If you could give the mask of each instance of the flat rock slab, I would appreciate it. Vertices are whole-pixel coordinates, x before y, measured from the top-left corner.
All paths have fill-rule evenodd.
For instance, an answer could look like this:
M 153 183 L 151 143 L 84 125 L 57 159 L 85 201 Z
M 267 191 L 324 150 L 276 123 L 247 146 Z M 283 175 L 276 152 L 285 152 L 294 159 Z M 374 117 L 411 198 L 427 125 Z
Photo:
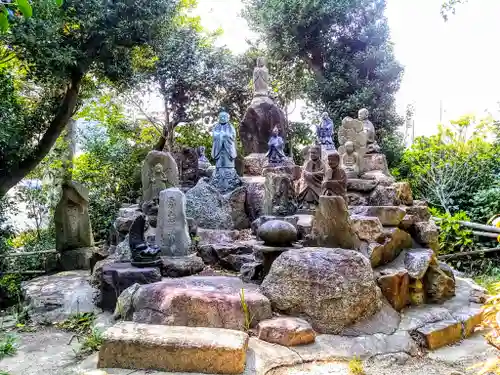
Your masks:
M 429 349 L 433 350 L 456 342 L 462 340 L 462 323 L 455 320 L 447 320 L 435 323 L 431 323 L 419 328 L 416 332 L 420 335 L 424 342 L 424 345 Z
M 293 317 L 279 317 L 262 321 L 258 324 L 258 339 L 285 346 L 293 346 L 309 344 L 315 341 L 316 334 L 310 324 L 306 321 L 302 319 Z
M 88 281 L 89 277 L 89 271 L 67 271 L 52 275 L 39 277 L 33 279 L 22 284 L 22 289 L 29 307 L 30 315 L 33 322 L 42 324 L 45 323 L 51 323 L 64 320 L 75 313 L 98 312 L 97 308 L 93 302 L 93 296 L 94 290 Z
M 222 328 L 240 330 L 244 330 L 248 324 L 255 326 L 262 320 L 268 319 L 272 316 L 270 300 L 260 293 L 257 285 L 244 283 L 237 277 L 215 276 L 191 276 L 177 279 L 172 279 L 152 284 L 139 286 L 128 301 L 123 301 L 123 310 L 127 312 L 125 319 L 140 323 L 179 326 Z M 244 290 L 244 299 L 249 311 L 249 318 L 243 311 L 240 294 L 242 289 Z
M 205 266 L 203 260 L 199 257 L 195 255 L 189 255 L 191 256 L 169 257 L 161 257 L 162 262 L 161 271 L 161 275 L 165 277 L 179 277 L 190 276 L 198 273 L 202 271 Z
M 398 226 L 404 217 L 406 213 L 404 209 L 397 206 L 355 206 L 350 210 L 351 214 L 361 215 L 362 216 L 375 217 L 379 218 L 380 221 L 383 226 Z
M 245 369 L 248 335 L 243 332 L 212 328 L 186 327 L 170 327 L 159 325 L 151 325 L 126 322 L 120 322 L 106 331 L 103 335 L 103 344 L 99 353 L 98 367 L 105 368 L 150 369 L 156 370 L 232 374 L 241 374 Z

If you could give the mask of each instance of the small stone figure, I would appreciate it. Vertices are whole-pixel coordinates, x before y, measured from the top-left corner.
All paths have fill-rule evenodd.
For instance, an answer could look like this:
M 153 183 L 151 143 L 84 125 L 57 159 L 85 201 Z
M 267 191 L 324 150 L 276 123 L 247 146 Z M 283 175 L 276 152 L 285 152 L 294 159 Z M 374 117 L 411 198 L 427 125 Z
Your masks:
M 318 125 L 316 130 L 317 138 L 317 144 L 321 145 L 325 150 L 335 150 L 335 146 L 332 139 L 333 129 L 334 126 L 332 121 L 327 112 L 323 112 L 321 119 L 321 124 Z
M 162 164 L 159 163 L 155 165 L 154 170 L 153 176 L 151 178 L 151 183 L 153 195 L 153 200 L 157 203 L 158 203 L 159 195 L 161 191 L 167 189 L 168 185 L 168 183 L 167 178 L 164 172 Z
M 274 126 L 272 135 L 268 143 L 269 149 L 265 156 L 268 158 L 268 163 L 271 165 L 279 165 L 283 163 L 286 157 L 286 156 L 283 150 L 284 146 L 284 142 L 282 138 L 279 134 L 279 128 Z
M 304 164 L 303 169 L 302 176 L 298 198 L 299 206 L 303 208 L 307 204 L 311 210 L 317 206 L 319 197 L 321 193 L 321 185 L 324 178 L 326 168 L 324 163 L 321 159 L 321 150 L 320 146 L 312 146 L 309 151 L 309 160 Z
M 140 214 L 133 222 L 129 234 L 129 244 L 132 255 L 132 260 L 131 264 L 136 267 L 153 267 L 161 265 L 160 252 L 160 247 L 156 245 L 151 245 L 146 241 L 144 236 L 145 230 L 146 218 L 144 214 Z
M 261 96 L 269 96 L 269 75 L 268 70 L 266 66 L 266 62 L 264 57 L 259 57 L 257 60 L 257 65 L 254 69 L 253 75 L 254 97 Z
M 347 176 L 344 170 L 340 166 L 340 155 L 336 151 L 328 154 L 328 164 L 329 168 L 327 169 L 324 180 L 322 186 L 322 195 L 329 196 L 340 196 L 345 199 L 347 192 Z
M 205 146 L 199 146 L 197 150 L 198 154 L 198 167 L 201 169 L 206 169 L 211 166 L 210 162 L 206 156 L 205 154 L 206 150 Z
M 375 130 L 374 126 L 370 120 L 368 119 L 369 115 L 369 111 L 365 108 L 358 111 L 358 120 L 362 122 L 364 127 L 365 132 L 367 136 L 367 149 L 366 154 L 373 153 L 380 153 L 380 148 L 375 138 Z
M 342 167 L 346 173 L 348 178 L 359 178 L 359 158 L 357 153 L 355 152 L 354 143 L 350 141 L 347 141 L 344 146 L 346 152 L 343 156 L 342 161 Z

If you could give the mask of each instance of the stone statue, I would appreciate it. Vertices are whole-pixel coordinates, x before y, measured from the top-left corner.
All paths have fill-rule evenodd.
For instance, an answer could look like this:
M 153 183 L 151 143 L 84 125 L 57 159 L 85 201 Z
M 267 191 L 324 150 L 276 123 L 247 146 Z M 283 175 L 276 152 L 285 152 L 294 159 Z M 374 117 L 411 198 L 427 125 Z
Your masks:
M 219 115 L 219 122 L 214 126 L 213 133 L 213 139 L 212 156 L 216 163 L 215 171 L 210 181 L 211 185 L 217 188 L 220 192 L 224 194 L 229 192 L 242 185 L 242 182 L 237 173 L 235 166 L 235 161 L 237 156 L 236 145 L 236 131 L 229 121 L 229 114 L 223 111 Z
M 369 119 L 369 111 L 365 108 L 358 111 L 358 120 L 362 122 L 364 127 L 364 130 L 367 136 L 367 147 L 366 154 L 375 153 L 380 153 L 380 148 L 376 141 L 375 136 L 375 129 L 373 123 Z
M 198 156 L 198 167 L 201 169 L 206 169 L 211 166 L 210 162 L 206 156 L 205 154 L 206 150 L 205 146 L 199 146 L 197 150 Z
M 146 218 L 144 214 L 140 214 L 133 222 L 129 234 L 129 244 L 132 255 L 132 265 L 138 267 L 153 267 L 158 266 L 162 263 L 160 257 L 160 247 L 156 245 L 151 245 L 147 243 L 144 237 Z
M 253 78 L 254 93 L 254 97 L 261 96 L 269 96 L 269 75 L 268 70 L 266 66 L 266 62 L 264 57 L 259 57 L 257 60 L 257 65 L 254 69 Z
M 328 155 L 328 165 L 329 167 L 326 172 L 324 180 L 322 186 L 322 195 L 329 196 L 340 196 L 346 199 L 347 189 L 347 176 L 344 170 L 340 166 L 340 156 L 337 152 L 333 152 Z
M 315 208 L 318 203 L 319 197 L 321 193 L 321 187 L 326 168 L 324 163 L 321 159 L 321 150 L 320 146 L 311 146 L 309 152 L 309 159 L 303 166 L 302 178 L 300 182 L 300 188 L 298 198 L 299 207 L 303 207 L 307 204 L 311 208 Z
M 279 128 L 274 126 L 272 135 L 268 143 L 269 148 L 266 156 L 270 165 L 279 165 L 283 163 L 286 157 L 286 156 L 283 150 L 284 146 L 284 142 L 282 138 L 279 134 Z
M 321 145 L 324 150 L 335 150 L 335 146 L 332 139 L 333 129 L 334 126 L 332 121 L 327 112 L 323 112 L 321 119 L 321 123 L 316 127 L 317 140 L 317 144 Z
M 166 174 L 164 172 L 162 164 L 158 163 L 154 167 L 153 175 L 151 178 L 151 187 L 154 201 L 158 203 L 158 198 L 161 191 L 167 189 L 168 185 Z
M 347 141 L 344 146 L 346 151 L 342 158 L 342 167 L 346 173 L 349 178 L 359 178 L 359 155 L 355 151 L 354 143 L 350 141 Z
M 219 122 L 215 126 L 213 130 L 213 139 L 212 156 L 216 162 L 216 168 L 235 168 L 235 160 L 237 155 L 236 150 L 236 132 L 233 126 L 229 122 L 229 115 L 226 111 L 219 114 Z

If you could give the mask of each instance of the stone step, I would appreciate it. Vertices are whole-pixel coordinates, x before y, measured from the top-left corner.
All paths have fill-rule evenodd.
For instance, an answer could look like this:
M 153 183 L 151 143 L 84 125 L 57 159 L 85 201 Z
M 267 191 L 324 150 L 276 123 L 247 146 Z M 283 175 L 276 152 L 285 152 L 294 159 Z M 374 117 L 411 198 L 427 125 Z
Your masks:
M 185 327 L 177 327 L 141 324 L 129 322 L 120 322 L 104 332 L 103 337 L 103 343 L 99 353 L 98 368 L 146 369 L 179 372 L 195 372 L 225 374 L 240 374 L 245 370 L 246 352 L 248 344 L 248 336 L 245 332 L 213 328 Z
M 456 343 L 462 339 L 462 324 L 460 321 L 452 320 L 447 320 L 438 322 L 427 324 L 415 331 L 419 338 L 420 343 L 427 348 L 431 350 L 437 349 L 441 347 Z

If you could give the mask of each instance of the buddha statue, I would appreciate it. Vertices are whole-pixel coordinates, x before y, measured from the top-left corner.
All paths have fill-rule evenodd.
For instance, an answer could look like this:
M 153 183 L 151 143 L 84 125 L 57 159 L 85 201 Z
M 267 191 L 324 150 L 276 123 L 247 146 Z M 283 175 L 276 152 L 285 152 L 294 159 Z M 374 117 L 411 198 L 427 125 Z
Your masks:
M 268 70 L 266 66 L 266 62 L 264 57 L 259 57 L 257 60 L 257 65 L 254 69 L 253 75 L 254 97 L 261 96 L 269 96 L 269 74 Z
M 369 111 L 365 108 L 358 111 L 358 120 L 362 122 L 364 127 L 364 130 L 367 136 L 367 145 L 366 147 L 367 149 L 366 154 L 373 153 L 380 153 L 380 148 L 375 138 L 375 129 L 373 123 L 369 119 Z

